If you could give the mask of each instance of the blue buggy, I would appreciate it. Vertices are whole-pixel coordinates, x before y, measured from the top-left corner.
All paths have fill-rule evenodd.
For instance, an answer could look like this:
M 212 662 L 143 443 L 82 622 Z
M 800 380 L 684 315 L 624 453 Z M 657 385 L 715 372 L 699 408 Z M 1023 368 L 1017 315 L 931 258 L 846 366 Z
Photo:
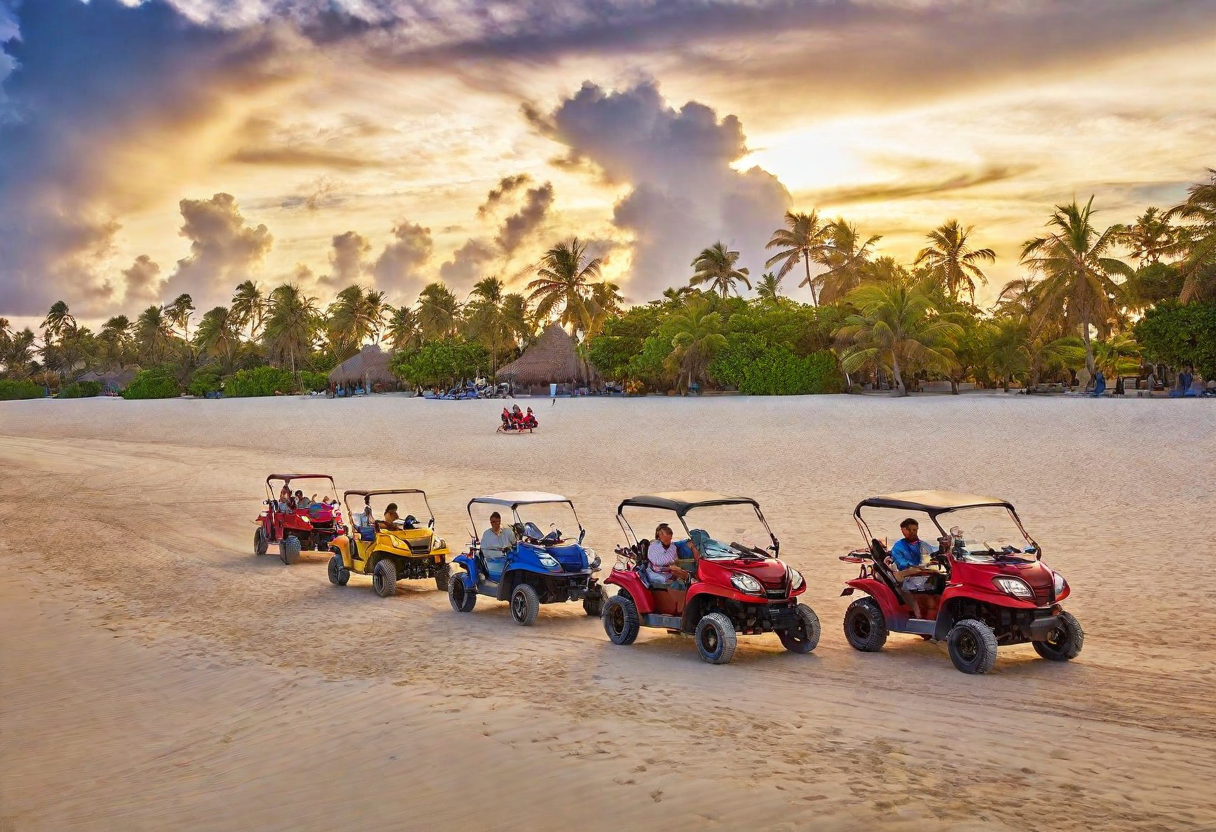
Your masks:
M 451 574 L 448 586 L 450 603 L 457 612 L 472 612 L 479 594 L 510 603 L 511 615 L 518 624 L 529 627 L 536 621 L 540 604 L 582 600 L 586 615 L 600 617 L 605 601 L 604 589 L 595 576 L 600 567 L 600 560 L 593 550 L 582 545 L 586 533 L 570 500 L 560 495 L 541 492 L 505 492 L 472 499 L 467 506 L 474 535 L 467 552 L 452 560 L 466 571 Z M 514 545 L 503 553 L 482 551 L 480 539 L 477 535 L 478 520 L 474 515 L 476 506 L 479 513 L 496 509 L 504 509 L 503 529 L 510 529 L 515 539 Z M 565 537 L 557 522 L 578 526 L 577 538 Z M 548 533 L 541 532 L 541 524 L 551 520 Z

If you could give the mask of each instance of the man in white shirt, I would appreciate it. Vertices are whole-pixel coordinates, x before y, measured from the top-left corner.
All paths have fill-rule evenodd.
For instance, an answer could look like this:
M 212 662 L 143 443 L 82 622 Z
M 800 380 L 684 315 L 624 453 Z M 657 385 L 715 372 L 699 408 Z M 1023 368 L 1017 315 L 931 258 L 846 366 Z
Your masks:
M 514 531 L 509 527 L 503 527 L 500 513 L 496 511 L 490 515 L 490 528 L 485 530 L 481 538 L 481 552 L 487 563 L 487 570 L 492 580 L 498 580 L 501 575 L 502 563 L 505 559 L 507 552 L 514 548 L 517 541 Z M 496 571 L 489 566 L 492 561 L 496 567 Z

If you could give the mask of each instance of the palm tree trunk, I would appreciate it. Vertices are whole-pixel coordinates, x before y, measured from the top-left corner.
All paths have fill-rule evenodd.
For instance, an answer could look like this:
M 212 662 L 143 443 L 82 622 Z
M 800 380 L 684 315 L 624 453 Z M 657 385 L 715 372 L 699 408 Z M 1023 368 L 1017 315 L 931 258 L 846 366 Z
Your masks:
M 1087 370 L 1092 378 L 1095 371 L 1095 363 L 1092 348 L 1089 327 L 1088 316 L 1083 316 L 1082 325 L 1082 335 L 1085 348 Z
M 803 252 L 807 284 L 811 291 L 812 295 L 812 305 L 817 307 L 818 303 L 817 293 L 811 279 L 809 264 L 809 252 Z
M 893 350 L 892 355 L 892 370 L 893 380 L 895 387 L 895 396 L 902 397 L 909 395 L 902 379 L 901 371 L 899 365 L 897 354 Z

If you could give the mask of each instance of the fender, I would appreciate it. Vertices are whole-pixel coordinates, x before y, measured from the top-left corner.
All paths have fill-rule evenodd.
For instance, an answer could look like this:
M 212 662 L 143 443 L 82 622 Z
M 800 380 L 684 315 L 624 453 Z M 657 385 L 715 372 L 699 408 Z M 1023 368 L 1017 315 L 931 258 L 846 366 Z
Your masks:
M 729 590 L 717 584 L 711 584 L 704 581 L 695 581 L 687 592 L 683 614 L 682 629 L 686 632 L 693 632 L 697 623 L 691 616 L 701 607 L 700 598 L 721 598 L 743 604 L 764 606 L 768 603 L 765 597 Z
M 348 538 L 344 536 L 339 536 L 334 538 L 330 541 L 329 550 L 334 554 L 338 555 L 345 569 L 352 569 L 353 565 L 350 553 L 350 542 Z
M 457 564 L 463 568 L 468 572 L 472 573 L 473 569 L 473 558 L 467 554 L 460 554 L 451 560 L 451 563 Z
M 856 578 L 846 582 L 848 586 L 855 588 L 871 596 L 879 605 L 890 629 L 896 621 L 903 621 L 908 618 L 908 614 L 900 609 L 902 605 L 900 601 L 886 584 L 873 578 Z
M 604 585 L 616 585 L 628 593 L 640 614 L 651 614 L 654 610 L 651 593 L 636 573 L 625 570 L 613 570 L 604 581 Z
M 504 601 L 509 600 L 512 593 L 524 574 L 530 574 L 548 578 L 561 575 L 563 573 L 555 573 L 547 569 L 528 563 L 519 563 L 510 558 L 505 565 L 498 586 L 497 600 Z

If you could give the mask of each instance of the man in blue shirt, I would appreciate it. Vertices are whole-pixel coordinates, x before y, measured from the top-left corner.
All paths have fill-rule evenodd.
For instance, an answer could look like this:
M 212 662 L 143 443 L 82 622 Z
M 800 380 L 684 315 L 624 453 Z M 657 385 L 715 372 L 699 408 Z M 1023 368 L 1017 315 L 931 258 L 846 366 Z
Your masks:
M 901 586 L 907 595 L 916 618 L 926 618 L 927 607 L 922 611 L 921 600 L 916 593 L 923 593 L 929 590 L 935 577 L 941 573 L 923 565 L 925 556 L 932 551 L 932 547 L 918 538 L 918 522 L 912 518 L 907 518 L 899 525 L 903 536 L 890 550 L 889 565 L 893 567 L 895 577 L 901 581 Z

